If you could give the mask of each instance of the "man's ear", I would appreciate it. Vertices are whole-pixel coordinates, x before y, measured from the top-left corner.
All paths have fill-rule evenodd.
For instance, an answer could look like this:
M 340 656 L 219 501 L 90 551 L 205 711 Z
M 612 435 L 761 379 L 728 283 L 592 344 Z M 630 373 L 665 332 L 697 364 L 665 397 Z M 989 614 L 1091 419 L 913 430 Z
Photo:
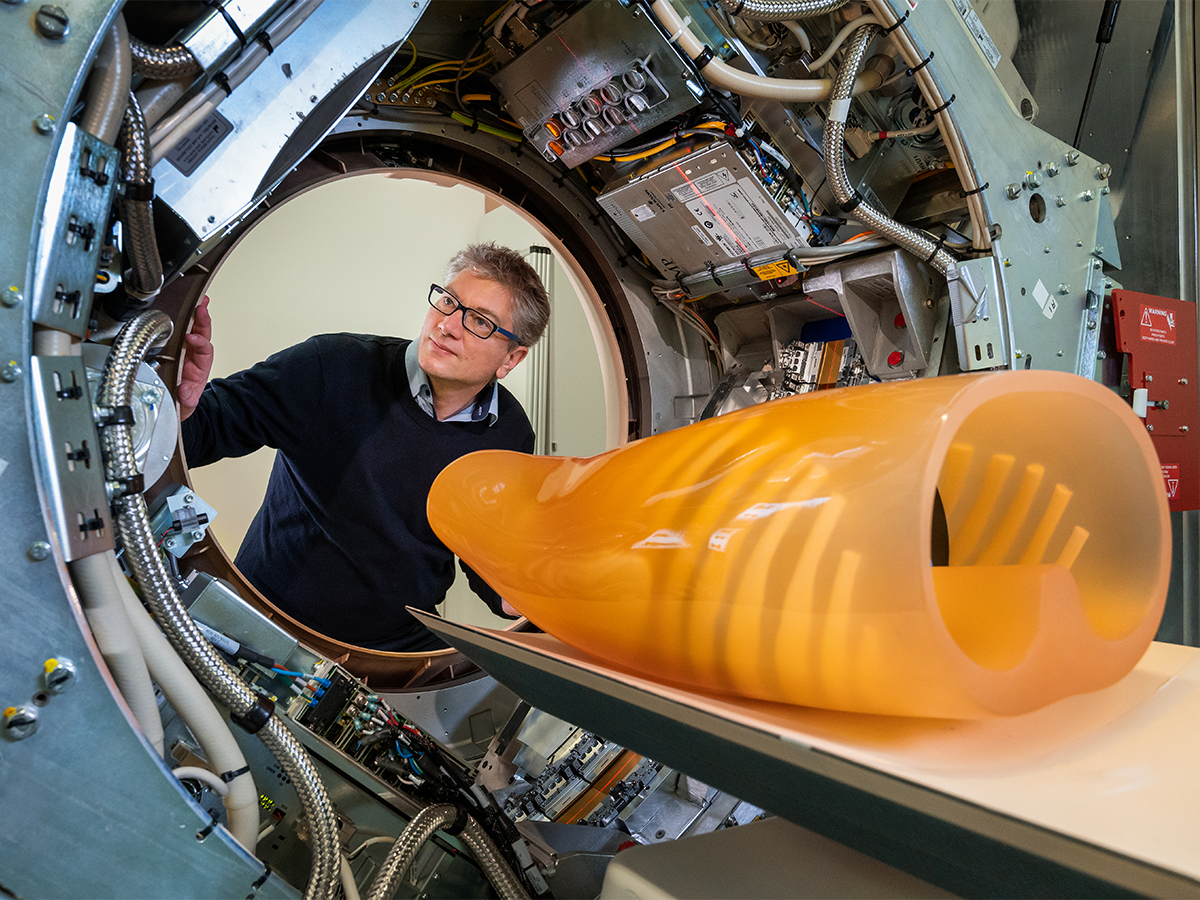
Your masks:
M 519 345 L 508 353 L 501 365 L 496 372 L 497 379 L 502 379 L 522 360 L 528 355 L 529 348 L 523 345 Z

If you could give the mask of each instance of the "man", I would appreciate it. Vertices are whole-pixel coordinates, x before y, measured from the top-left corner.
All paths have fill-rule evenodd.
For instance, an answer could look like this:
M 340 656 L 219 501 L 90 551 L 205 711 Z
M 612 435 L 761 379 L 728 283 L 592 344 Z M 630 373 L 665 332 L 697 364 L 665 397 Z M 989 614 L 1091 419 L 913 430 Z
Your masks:
M 434 478 L 454 459 L 481 448 L 532 452 L 535 435 L 513 394 L 499 385 L 546 330 L 549 302 L 537 273 L 516 251 L 482 243 L 461 250 L 449 263 L 444 286 L 432 285 L 425 319 L 418 340 L 348 334 L 318 335 L 230 377 L 206 384 L 212 363 L 211 324 L 206 298 L 197 308 L 178 394 L 185 452 L 189 465 L 199 466 L 268 446 L 278 450 L 262 507 L 252 522 L 235 561 L 241 571 L 273 604 L 307 626 L 336 639 L 382 651 L 424 651 L 445 646 L 404 610 L 405 605 L 432 611 L 454 579 L 453 556 L 433 532 L 426 517 L 426 497 Z M 465 565 L 470 586 L 499 614 L 503 600 Z

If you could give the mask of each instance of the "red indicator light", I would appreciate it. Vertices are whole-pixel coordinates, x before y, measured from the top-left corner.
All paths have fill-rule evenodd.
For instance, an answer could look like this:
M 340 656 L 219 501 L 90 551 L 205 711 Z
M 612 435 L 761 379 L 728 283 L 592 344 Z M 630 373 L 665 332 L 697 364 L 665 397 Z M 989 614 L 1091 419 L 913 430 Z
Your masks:
M 903 313 L 898 313 L 895 317 L 894 321 L 894 325 L 897 329 L 901 329 L 906 328 L 906 322 Z
M 903 353 L 900 351 L 894 351 L 887 357 L 887 363 L 890 368 L 899 368 L 903 361 Z

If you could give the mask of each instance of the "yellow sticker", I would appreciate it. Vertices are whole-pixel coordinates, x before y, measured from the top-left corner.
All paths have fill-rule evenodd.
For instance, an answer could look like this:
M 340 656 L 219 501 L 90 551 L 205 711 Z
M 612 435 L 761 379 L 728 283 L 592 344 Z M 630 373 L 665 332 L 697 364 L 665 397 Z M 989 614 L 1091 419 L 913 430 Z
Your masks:
M 753 268 L 754 273 L 763 280 L 780 278 L 784 278 L 797 273 L 796 269 L 788 260 L 782 260 L 777 262 L 761 265 Z

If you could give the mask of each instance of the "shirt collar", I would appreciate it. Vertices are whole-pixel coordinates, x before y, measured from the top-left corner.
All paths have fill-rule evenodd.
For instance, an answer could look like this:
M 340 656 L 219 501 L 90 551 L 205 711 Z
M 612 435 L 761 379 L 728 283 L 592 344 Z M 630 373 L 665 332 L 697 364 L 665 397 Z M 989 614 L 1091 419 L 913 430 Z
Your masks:
M 474 422 L 485 421 L 488 426 L 494 425 L 498 418 L 498 383 L 493 381 L 482 389 L 473 401 L 461 410 L 441 421 L 452 422 Z M 426 374 L 419 366 L 417 340 L 409 342 L 405 355 L 405 362 L 409 386 L 414 398 L 422 409 L 433 418 L 437 418 L 433 403 L 432 389 Z

